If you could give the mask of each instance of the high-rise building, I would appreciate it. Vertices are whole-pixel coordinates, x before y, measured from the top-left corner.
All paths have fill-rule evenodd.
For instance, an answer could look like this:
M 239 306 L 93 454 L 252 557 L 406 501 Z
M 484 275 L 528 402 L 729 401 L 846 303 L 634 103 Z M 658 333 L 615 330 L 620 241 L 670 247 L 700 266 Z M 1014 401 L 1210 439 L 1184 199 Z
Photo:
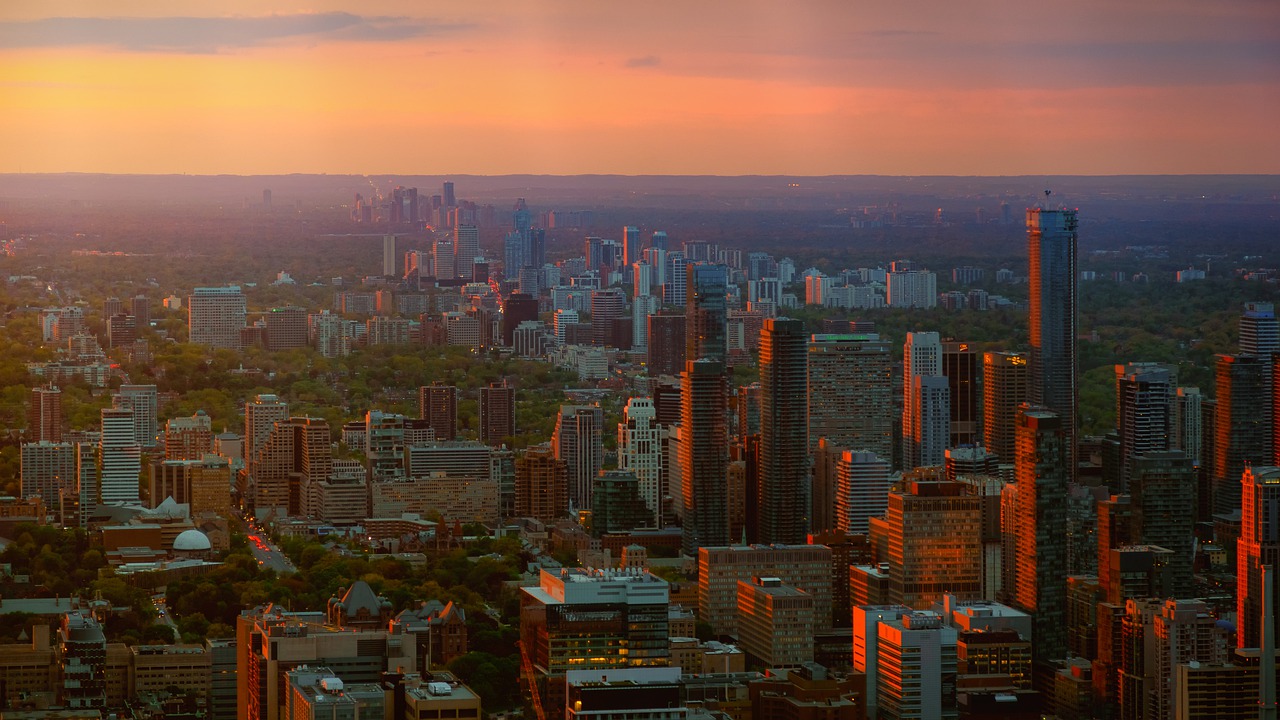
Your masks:
M 1280 557 L 1280 517 L 1275 510 L 1280 504 L 1280 467 L 1245 467 L 1242 473 L 1242 498 L 1240 536 L 1237 542 L 1237 646 L 1243 648 L 1257 648 L 1262 646 L 1263 604 L 1263 565 L 1270 565 L 1274 571 L 1276 558 Z M 1277 574 L 1273 571 L 1267 576 L 1271 586 L 1265 590 L 1273 596 L 1280 586 L 1276 581 Z M 1279 605 L 1273 605 L 1272 626 L 1280 619 Z
M 387 234 L 383 236 L 382 273 L 384 277 L 394 277 L 396 274 L 396 236 L 393 234 Z
M 955 682 L 949 681 L 957 675 L 957 631 L 932 612 L 911 612 L 902 614 L 896 619 L 884 619 L 877 623 L 875 632 L 878 666 L 875 674 L 876 694 L 876 717 L 900 719 L 913 718 L 947 720 L 958 717 Z
M 987 450 L 995 454 L 1000 462 L 1010 465 L 1014 464 L 1016 427 L 1018 408 L 1028 400 L 1029 365 L 1027 355 L 1020 353 L 998 352 L 986 352 L 984 356 L 983 379 L 983 444 Z
M 189 342 L 217 348 L 241 349 L 241 330 L 245 327 L 246 315 L 246 302 L 239 286 L 222 287 L 198 287 L 187 297 Z
M 133 410 L 135 427 L 134 434 L 136 443 L 145 448 L 154 447 L 157 443 L 158 421 L 158 400 L 157 387 L 153 385 L 122 384 L 113 399 L 114 407 Z
M 567 464 L 570 502 L 574 510 L 583 510 L 591 508 L 591 494 L 595 479 L 599 474 L 603 461 L 602 439 L 603 423 L 603 412 L 599 405 L 562 405 L 558 414 L 556 427 L 551 441 L 557 458 Z
M 134 297 L 131 302 L 131 313 L 134 317 L 137 331 L 140 334 L 149 328 L 151 320 L 150 305 L 150 300 L 146 295 L 140 294 Z
M 76 480 L 77 453 L 75 443 L 39 441 L 23 443 L 20 450 L 20 461 L 21 497 L 26 498 L 38 495 L 48 508 L 56 508 L 64 493 L 74 491 Z
M 808 410 L 807 336 L 801 319 L 771 318 L 764 321 L 759 358 L 761 393 L 760 429 L 761 437 L 758 541 L 764 544 L 782 543 L 799 544 L 805 539 L 809 514 L 808 473 Z
M 1197 467 L 1202 464 L 1203 419 L 1202 395 L 1197 387 L 1177 387 L 1174 399 L 1174 413 L 1170 446 L 1183 451 Z
M 629 267 L 641 259 L 641 249 L 640 232 L 637 226 L 625 226 L 623 229 L 623 254 L 625 265 Z
M 479 389 L 479 440 L 490 445 L 502 444 L 503 439 L 515 435 L 515 389 L 504 380 Z
M 1181 450 L 1149 452 L 1134 458 L 1130 468 L 1129 488 L 1133 540 L 1142 544 L 1162 547 L 1172 552 L 1168 564 L 1168 572 L 1174 597 L 1190 597 L 1194 591 L 1192 566 L 1195 550 L 1195 509 L 1197 486 L 1197 470 L 1190 458 Z
M 62 398 L 60 388 L 52 386 L 33 388 L 30 393 L 30 403 L 28 407 L 28 424 L 26 440 L 33 443 L 44 442 L 61 443 L 62 435 Z
M 802 590 L 792 587 L 775 577 L 755 577 L 738 581 L 738 629 L 741 648 L 756 662 L 767 668 L 797 667 L 813 662 L 815 625 L 814 598 Z
M 435 277 L 439 280 L 452 280 L 462 276 L 457 271 L 454 241 L 450 239 L 438 238 L 433 245 L 432 263 L 435 273 Z
M 703 546 L 720 546 L 729 544 L 728 507 L 726 476 L 728 461 L 728 431 L 725 415 L 727 404 L 727 383 L 722 362 L 707 358 L 687 361 L 682 380 L 681 422 L 678 451 L 683 502 L 683 546 L 685 554 L 692 556 Z
M 809 442 L 811 450 L 821 438 L 826 438 L 833 446 L 848 448 L 858 452 L 871 452 L 886 460 L 892 460 L 894 412 L 891 378 L 892 356 L 888 342 L 873 334 L 816 334 L 811 336 L 808 348 L 809 402 Z
M 212 452 L 212 427 L 210 417 L 203 411 L 198 411 L 193 416 L 184 418 L 173 418 L 166 422 L 164 442 L 166 460 L 200 460 L 204 455 Z
M 980 600 L 982 595 L 982 498 L 970 493 L 967 484 L 910 472 L 888 495 L 886 516 L 871 522 L 872 543 L 876 543 L 875 535 L 886 533 L 890 602 L 918 609 L 930 608 L 948 592 L 961 600 Z
M 1076 472 L 1077 422 L 1077 323 L 1077 214 L 1075 210 L 1054 210 L 1034 208 L 1027 210 L 1027 225 L 1030 262 L 1030 316 L 1029 320 L 1030 358 L 1029 401 L 1056 413 L 1068 439 L 1064 457 L 1068 478 L 1073 478 Z
M 308 316 L 306 309 L 298 306 L 275 307 L 265 314 L 265 336 L 267 350 L 278 351 L 306 347 L 309 343 Z
M 832 590 L 832 549 L 822 545 L 735 545 L 715 547 L 703 547 L 698 550 L 699 619 L 710 624 L 716 634 L 737 635 L 739 631 L 737 609 L 738 581 L 748 581 L 754 577 L 776 577 L 788 585 L 802 590 L 814 598 L 815 625 L 818 630 L 831 628 Z
M 934 272 L 919 270 L 906 270 L 887 273 L 886 304 L 892 307 L 921 308 L 932 308 L 937 306 L 937 278 Z
M 269 394 L 261 394 L 245 404 L 245 429 L 243 441 L 244 459 L 248 461 L 255 457 L 259 445 L 264 442 L 270 434 L 276 422 L 286 420 L 289 415 L 288 405 L 275 395 Z
M 458 392 L 455 386 L 438 381 L 430 385 L 419 388 L 419 404 L 420 418 L 426 421 L 433 432 L 436 440 L 454 440 L 457 436 L 457 400 Z
M 908 332 L 904 346 L 903 367 L 903 387 L 904 391 L 901 432 L 901 466 L 905 471 L 920 466 L 918 440 L 912 436 L 919 428 L 914 412 L 920 405 L 917 398 L 916 384 L 913 379 L 918 376 L 927 377 L 942 377 L 942 346 L 937 332 Z M 947 408 L 948 436 L 950 412 Z M 938 418 L 931 418 L 935 423 Z
M 1035 620 L 1034 654 L 1037 660 L 1060 659 L 1066 652 L 1067 502 L 1069 473 L 1066 464 L 1070 433 L 1058 415 L 1045 409 L 1027 407 L 1019 413 L 1016 434 L 1014 501 L 1011 509 L 1008 539 L 1012 542 L 1012 587 L 1006 587 L 1012 605 L 1032 615 Z
M 648 374 L 652 377 L 664 375 L 677 375 L 683 371 L 686 358 L 686 315 L 675 315 L 660 313 L 648 316 L 648 343 L 647 362 Z
M 169 498 L 178 503 L 189 505 L 191 517 L 197 517 L 202 514 L 211 513 L 224 517 L 231 517 L 231 466 L 226 458 L 209 454 L 200 460 L 166 460 L 152 462 L 150 466 L 149 506 L 155 508 Z
M 1280 321 L 1274 313 L 1274 303 L 1256 302 L 1245 303 L 1244 311 L 1239 320 L 1239 343 L 1240 353 L 1265 357 L 1275 352 L 1280 352 Z
M 246 475 L 252 482 L 251 491 L 242 496 L 260 517 L 269 513 L 277 516 L 301 514 L 302 486 L 327 480 L 332 469 L 332 456 L 330 430 L 327 421 L 319 418 L 292 417 L 275 423 L 265 440 L 255 446 L 254 454 L 246 459 Z
M 687 360 L 709 359 L 717 362 L 723 367 L 727 362 L 727 350 L 726 339 L 728 276 L 726 267 L 707 263 L 689 263 L 687 267 L 687 279 L 685 303 L 686 331 L 686 349 L 685 356 Z
M 623 421 L 617 426 L 618 469 L 633 472 L 638 480 L 640 496 L 653 514 L 658 527 L 664 527 L 663 511 L 668 493 L 667 481 L 664 464 L 664 449 L 667 431 L 657 421 L 656 410 L 651 399 L 646 397 L 631 397 L 624 409 Z
M 943 343 L 942 358 L 942 375 L 947 378 L 950 394 L 950 436 L 947 447 L 981 444 L 983 411 L 982 400 L 982 383 L 983 379 L 980 356 L 971 343 L 948 341 Z
M 614 345 L 610 340 L 612 325 L 614 320 L 625 316 L 626 299 L 623 290 L 616 288 L 611 288 L 592 290 L 591 298 L 592 345 L 601 347 Z
M 442 187 L 441 204 L 447 208 L 457 207 L 457 202 L 455 192 L 455 184 L 451 181 L 444 181 Z
M 641 295 L 633 298 L 631 320 L 632 328 L 631 349 L 637 353 L 649 353 L 649 318 L 658 312 L 660 305 L 660 300 L 654 295 Z
M 533 671 L 545 678 L 544 707 L 561 714 L 565 706 L 565 673 L 569 670 L 615 668 L 666 667 L 670 660 L 668 603 L 670 590 L 667 582 L 651 574 L 609 570 L 595 571 L 574 568 L 553 573 L 542 570 L 539 587 L 521 587 L 521 639 L 528 652 Z
M 1231 513 L 1240 507 L 1241 489 L 1240 477 L 1246 466 L 1252 463 L 1261 464 L 1268 461 L 1267 420 L 1264 416 L 1267 405 L 1266 366 L 1259 357 L 1251 355 L 1220 355 L 1216 356 L 1215 372 L 1216 396 L 1215 440 L 1213 450 L 1214 465 L 1211 476 L 1214 513 L 1219 514 Z
M 139 501 L 139 481 L 141 469 L 141 448 L 136 441 L 134 412 L 128 409 L 104 408 L 101 412 L 101 437 L 98 449 L 98 464 L 100 471 L 98 498 L 103 505 L 137 505 Z
M 454 237 L 455 277 L 463 279 L 468 282 L 473 278 L 475 261 L 480 254 L 479 245 L 479 230 L 477 226 L 468 224 L 459 224 L 454 230 Z
M 522 322 L 538 320 L 538 299 L 532 295 L 523 293 L 512 293 L 507 296 L 502 308 L 502 326 L 503 344 L 507 347 L 513 347 L 515 330 Z
M 903 469 L 908 470 L 920 467 L 933 467 L 945 464 L 945 454 L 950 433 L 950 391 L 946 377 L 914 375 L 908 377 L 911 383 L 906 407 L 909 407 L 910 425 L 904 425 L 903 449 L 904 453 Z
M 820 446 L 819 459 L 831 454 L 833 461 L 829 463 L 830 472 L 834 477 L 829 481 L 834 487 L 834 527 L 846 533 L 866 535 L 870 518 L 883 516 L 887 509 L 891 467 L 890 463 L 871 452 L 846 450 L 838 447 L 828 449 Z M 815 474 L 828 465 L 821 460 L 815 459 Z
M 1120 486 L 1117 492 L 1126 492 L 1132 480 L 1135 457 L 1169 450 L 1172 433 L 1172 413 L 1176 381 L 1167 367 L 1154 363 L 1132 363 L 1115 366 L 1116 384 L 1116 425 L 1120 446 Z
M 545 443 L 529 448 L 516 459 L 516 478 L 515 513 L 518 518 L 530 517 L 549 523 L 568 516 L 568 472 L 566 462 L 557 458 L 550 444 Z

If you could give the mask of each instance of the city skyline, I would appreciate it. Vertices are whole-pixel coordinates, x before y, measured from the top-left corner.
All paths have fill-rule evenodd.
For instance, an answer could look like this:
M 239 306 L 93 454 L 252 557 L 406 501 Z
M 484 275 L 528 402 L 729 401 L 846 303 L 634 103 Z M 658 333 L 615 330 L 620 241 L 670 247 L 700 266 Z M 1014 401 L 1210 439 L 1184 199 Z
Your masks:
M 1072 3 L 1038 13 L 995 0 L 961 8 L 928 1 L 873 8 L 819 3 L 798 8 L 768 3 L 620 6 L 549 2 L 526 8 L 479 2 L 456 8 L 388 0 L 355 5 L 344 0 L 190 3 L 178 15 L 169 4 L 138 0 L 103 9 L 81 4 L 13 3 L 0 10 L 0 91 L 13 111 L 0 120 L 0 132 L 17 139 L 3 171 L 218 174 L 313 173 L 922 174 L 999 175 L 1012 174 L 1263 173 L 1280 171 L 1280 145 L 1269 130 L 1280 105 L 1280 7 L 1267 2 L 1134 4 Z

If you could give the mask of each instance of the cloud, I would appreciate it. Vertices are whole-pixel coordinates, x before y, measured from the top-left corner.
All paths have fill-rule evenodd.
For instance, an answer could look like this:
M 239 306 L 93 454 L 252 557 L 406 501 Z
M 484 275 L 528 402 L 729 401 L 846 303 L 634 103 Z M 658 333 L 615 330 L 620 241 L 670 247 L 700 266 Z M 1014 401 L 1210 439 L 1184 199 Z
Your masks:
M 655 67 L 661 65 L 661 58 L 654 55 L 647 55 L 647 56 L 628 58 L 623 65 L 628 68 L 636 68 Z
M 0 22 L 0 48 L 25 48 L 95 46 L 138 52 L 213 53 L 277 43 L 282 41 L 327 39 L 366 42 L 389 42 L 461 29 L 460 25 L 430 25 L 423 21 L 402 17 L 362 16 L 344 12 L 329 12 L 245 17 L 56 17 L 25 21 Z

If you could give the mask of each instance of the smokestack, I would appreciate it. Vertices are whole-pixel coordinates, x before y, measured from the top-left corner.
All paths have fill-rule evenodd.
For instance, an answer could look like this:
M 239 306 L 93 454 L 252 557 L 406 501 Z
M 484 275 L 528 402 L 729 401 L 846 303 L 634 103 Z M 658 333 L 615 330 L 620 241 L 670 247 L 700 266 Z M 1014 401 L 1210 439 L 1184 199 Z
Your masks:
M 1277 720 L 1275 664 L 1274 592 L 1272 576 L 1274 569 L 1269 565 L 1262 565 L 1262 593 L 1263 597 L 1262 634 L 1260 653 L 1260 693 L 1259 716 L 1260 720 Z

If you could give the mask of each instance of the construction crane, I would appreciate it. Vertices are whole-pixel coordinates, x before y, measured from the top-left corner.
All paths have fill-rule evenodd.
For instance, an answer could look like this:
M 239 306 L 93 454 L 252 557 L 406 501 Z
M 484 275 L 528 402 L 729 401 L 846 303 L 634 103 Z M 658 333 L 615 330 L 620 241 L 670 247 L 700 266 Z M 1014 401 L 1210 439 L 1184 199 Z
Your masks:
M 528 685 L 533 707 L 537 720 L 547 720 L 545 710 L 543 706 L 537 684 L 537 679 L 527 650 L 522 640 L 517 642 L 520 651 L 522 664 L 522 674 Z

